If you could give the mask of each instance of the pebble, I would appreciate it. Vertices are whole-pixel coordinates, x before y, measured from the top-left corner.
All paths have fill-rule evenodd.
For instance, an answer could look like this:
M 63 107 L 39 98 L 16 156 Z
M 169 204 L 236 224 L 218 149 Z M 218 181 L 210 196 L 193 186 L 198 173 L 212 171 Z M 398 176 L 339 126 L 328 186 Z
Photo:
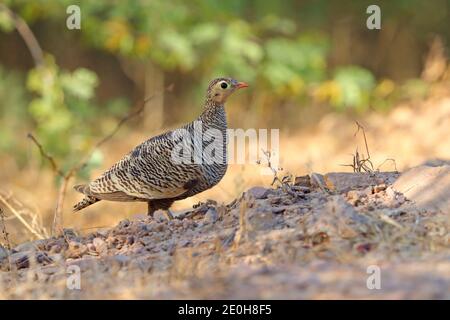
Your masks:
M 0 244 L 0 262 L 4 259 L 8 257 L 8 250 L 2 246 Z
M 67 257 L 70 258 L 78 258 L 82 256 L 86 253 L 87 253 L 87 246 L 79 242 L 74 241 L 70 241 L 68 250 L 66 252 Z
M 218 219 L 219 217 L 217 212 L 215 208 L 209 208 L 205 215 L 204 220 L 205 218 L 205 222 L 210 223 L 215 223 Z
M 102 239 L 97 237 L 98 238 L 94 238 L 92 243 L 95 248 L 95 251 L 100 254 L 105 254 L 108 248 L 107 243 L 103 240 Z
M 255 199 L 266 199 L 271 190 L 263 187 L 257 186 L 255 186 L 246 191 L 247 195 L 254 198 Z

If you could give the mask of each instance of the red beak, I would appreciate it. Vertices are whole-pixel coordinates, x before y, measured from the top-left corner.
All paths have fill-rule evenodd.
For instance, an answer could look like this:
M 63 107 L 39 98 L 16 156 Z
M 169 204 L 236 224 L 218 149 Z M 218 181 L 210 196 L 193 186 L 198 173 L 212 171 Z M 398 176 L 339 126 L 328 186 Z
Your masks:
M 236 88 L 241 89 L 241 88 L 245 88 L 249 86 L 247 83 L 243 82 L 238 82 L 236 86 Z

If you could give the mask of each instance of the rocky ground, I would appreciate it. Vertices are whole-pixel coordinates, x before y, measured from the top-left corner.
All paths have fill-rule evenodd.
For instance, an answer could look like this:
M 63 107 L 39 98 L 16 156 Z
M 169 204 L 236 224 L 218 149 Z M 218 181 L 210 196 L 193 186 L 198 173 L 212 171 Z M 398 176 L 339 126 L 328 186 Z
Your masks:
M 274 188 L 254 187 L 228 205 L 209 201 L 179 215 L 173 221 L 166 221 L 162 214 L 156 214 L 154 219 L 123 220 L 113 229 L 100 229 L 85 235 L 79 235 L 75 230 L 65 230 L 64 236 L 25 243 L 9 250 L 0 246 L 0 298 L 88 298 L 188 299 L 239 298 L 311 299 L 324 298 L 450 299 L 450 165 L 439 161 L 425 164 L 401 174 L 394 172 L 312 174 L 292 179 L 279 179 Z M 76 289 L 79 271 L 80 289 Z

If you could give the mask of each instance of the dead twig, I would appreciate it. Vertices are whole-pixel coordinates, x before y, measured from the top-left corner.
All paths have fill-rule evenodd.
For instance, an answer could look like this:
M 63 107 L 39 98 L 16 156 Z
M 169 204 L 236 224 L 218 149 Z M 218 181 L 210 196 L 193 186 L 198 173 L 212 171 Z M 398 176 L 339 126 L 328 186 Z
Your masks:
M 356 172 L 370 172 L 370 173 L 374 171 L 374 167 L 372 162 L 370 158 L 370 153 L 368 145 L 364 127 L 357 121 L 355 121 L 355 122 L 357 126 L 357 130 L 354 135 L 355 138 L 361 129 L 361 131 L 363 135 L 364 142 L 367 155 L 367 158 L 363 157 L 365 156 L 360 154 L 357 146 L 355 153 L 355 154 L 352 155 L 352 164 L 341 164 L 341 166 L 347 166 L 352 167 L 353 171 Z
M 282 171 L 282 168 L 274 168 L 271 161 L 271 151 L 260 149 L 266 158 L 267 163 L 267 167 L 272 171 L 273 175 L 273 179 L 270 186 L 274 186 L 277 183 L 280 188 L 286 193 L 290 195 L 296 199 L 304 197 L 303 192 L 294 188 L 292 184 L 293 180 L 293 175 L 288 173 L 284 175 L 280 178 L 278 173 Z M 261 160 L 257 160 L 257 164 L 261 164 Z
M 384 165 L 385 163 L 389 161 L 393 162 L 394 166 L 396 172 L 398 172 L 395 159 L 389 158 L 385 159 L 375 170 L 373 164 L 370 158 L 371 158 L 367 140 L 364 127 L 357 121 L 355 121 L 357 126 L 357 130 L 354 135 L 355 138 L 360 131 L 361 131 L 363 135 L 364 142 L 367 155 L 367 158 L 360 154 L 357 145 L 356 149 L 355 154 L 352 154 L 352 164 L 341 164 L 341 166 L 347 166 L 352 168 L 354 172 L 366 172 L 373 173 L 374 171 L 379 172 L 380 167 Z
M 376 171 L 379 171 L 382 166 L 387 162 L 389 161 L 393 163 L 395 172 L 398 172 L 398 169 L 397 168 L 395 159 L 391 158 L 389 158 L 385 159 L 377 168 Z
M 29 139 L 33 141 L 38 148 L 42 157 L 46 159 L 47 159 L 51 166 L 53 171 L 57 174 L 62 177 L 64 176 L 64 174 L 60 169 L 57 164 L 54 158 L 44 150 L 44 148 L 40 142 L 30 133 L 28 133 L 27 136 Z
M 73 171 L 77 172 L 85 168 L 89 162 L 94 152 L 98 149 L 104 144 L 114 137 L 116 133 L 120 130 L 122 126 L 130 120 L 142 114 L 145 108 L 146 103 L 154 98 L 156 94 L 145 99 L 140 107 L 136 110 L 130 113 L 125 116 L 117 123 L 115 127 L 111 132 L 101 139 L 95 144 L 91 150 L 87 155 L 78 165 L 74 166 Z
M 0 216 L 1 228 L 1 232 L 5 246 L 8 250 L 11 250 L 11 245 L 9 239 L 9 233 L 8 233 L 6 228 L 5 219 L 6 217 L 2 208 L 1 206 L 0 208 Z
M 0 203 L 7 209 L 15 216 L 16 216 L 19 221 L 23 224 L 28 231 L 29 231 L 39 239 L 41 239 L 45 238 L 45 234 L 42 233 L 31 225 L 32 224 L 28 223 L 21 213 L 12 206 L 8 200 L 1 194 L 0 195 Z
M 9 238 L 9 233 L 7 232 L 5 220 L 5 215 L 3 210 L 1 206 L 0 208 L 0 214 L 1 232 L 3 239 L 4 247 L 6 248 L 6 252 L 8 263 L 9 270 L 12 270 L 11 265 L 10 252 L 12 248 Z M 0 248 L 1 250 L 1 246 Z

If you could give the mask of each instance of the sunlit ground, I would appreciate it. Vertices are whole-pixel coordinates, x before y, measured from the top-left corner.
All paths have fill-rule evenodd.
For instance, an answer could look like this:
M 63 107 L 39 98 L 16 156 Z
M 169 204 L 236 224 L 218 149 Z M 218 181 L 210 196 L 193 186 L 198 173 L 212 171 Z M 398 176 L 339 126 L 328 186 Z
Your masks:
M 369 147 L 371 160 L 375 168 L 384 171 L 395 171 L 395 165 L 390 159 L 394 159 L 399 171 L 431 159 L 450 159 L 450 94 L 445 91 L 438 96 L 425 101 L 399 105 L 387 114 L 368 114 L 357 119 L 365 128 Z M 300 175 L 312 172 L 350 171 L 353 169 L 343 164 L 350 164 L 356 148 L 366 156 L 364 142 L 361 133 L 354 137 L 357 128 L 352 117 L 330 114 L 317 123 L 312 129 L 280 130 L 280 165 L 283 169 L 280 174 Z M 21 203 L 35 213 L 35 218 L 42 218 L 44 226 L 50 231 L 53 211 L 56 203 L 57 193 L 52 172 L 48 170 L 39 170 L 39 160 L 34 160 L 23 170 L 18 170 L 16 163 L 7 155 L 2 156 L 1 189 L 10 193 Z M 71 206 L 81 199 L 81 195 L 70 189 L 65 200 L 64 215 L 64 226 L 83 232 L 88 232 L 95 228 L 113 226 L 122 219 L 135 217 L 146 213 L 146 203 L 122 203 L 102 201 L 76 214 L 71 213 Z M 188 209 L 196 203 L 210 199 L 226 203 L 230 202 L 251 186 L 258 185 L 269 186 L 273 177 L 269 175 L 261 175 L 261 165 L 249 163 L 245 165 L 231 165 L 224 179 L 215 187 L 194 197 L 176 203 L 172 208 L 176 211 Z M 101 173 L 139 143 L 149 137 L 147 132 L 131 132 L 126 135 L 120 134 L 102 148 L 105 156 L 104 164 L 92 173 L 93 178 Z M 13 219 L 6 221 L 12 241 L 16 243 L 33 238 L 19 222 Z M 72 181 L 72 185 L 83 181 Z

